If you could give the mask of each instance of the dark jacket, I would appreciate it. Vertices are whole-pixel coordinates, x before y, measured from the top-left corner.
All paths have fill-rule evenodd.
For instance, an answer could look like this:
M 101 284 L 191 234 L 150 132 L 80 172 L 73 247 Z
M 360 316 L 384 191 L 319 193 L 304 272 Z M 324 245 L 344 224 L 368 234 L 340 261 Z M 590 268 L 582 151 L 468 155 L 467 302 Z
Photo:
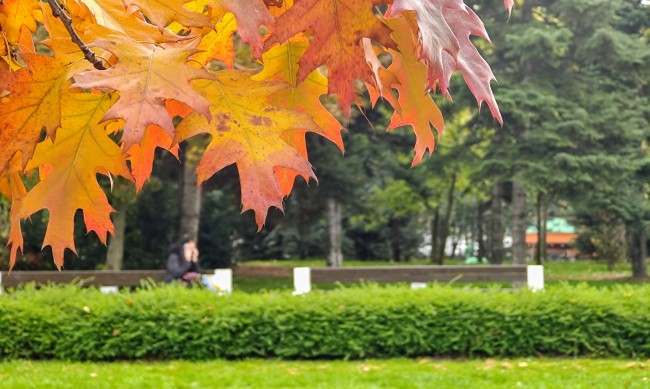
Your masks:
M 168 283 L 180 279 L 186 274 L 190 272 L 200 272 L 200 268 L 197 262 L 188 261 L 184 256 L 182 244 L 175 244 L 169 247 L 169 253 L 166 271 L 164 282 Z

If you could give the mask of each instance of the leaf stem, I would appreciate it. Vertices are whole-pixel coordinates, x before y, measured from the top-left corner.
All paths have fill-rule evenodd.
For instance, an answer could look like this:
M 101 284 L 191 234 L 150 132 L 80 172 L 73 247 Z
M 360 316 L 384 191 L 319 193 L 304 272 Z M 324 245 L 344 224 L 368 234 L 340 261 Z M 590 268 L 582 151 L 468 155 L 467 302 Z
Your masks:
M 52 10 L 53 15 L 61 20 L 69 34 L 73 42 L 80 48 L 84 55 L 85 59 L 89 61 L 97 70 L 105 70 L 106 68 L 102 62 L 95 55 L 90 49 L 82 40 L 72 26 L 73 21 L 63 9 L 57 0 L 47 0 Z

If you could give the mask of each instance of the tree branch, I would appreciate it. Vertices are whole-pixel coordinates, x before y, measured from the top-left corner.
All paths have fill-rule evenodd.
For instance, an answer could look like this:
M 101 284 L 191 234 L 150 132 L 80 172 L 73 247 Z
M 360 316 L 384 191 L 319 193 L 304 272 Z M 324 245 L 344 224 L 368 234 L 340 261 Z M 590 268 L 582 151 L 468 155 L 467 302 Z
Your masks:
M 69 34 L 72 40 L 81 50 L 84 54 L 85 59 L 89 61 L 97 70 L 105 70 L 106 68 L 102 62 L 95 55 L 85 43 L 81 39 L 72 26 L 73 21 L 66 13 L 57 0 L 47 0 L 52 10 L 53 15 L 61 20 Z

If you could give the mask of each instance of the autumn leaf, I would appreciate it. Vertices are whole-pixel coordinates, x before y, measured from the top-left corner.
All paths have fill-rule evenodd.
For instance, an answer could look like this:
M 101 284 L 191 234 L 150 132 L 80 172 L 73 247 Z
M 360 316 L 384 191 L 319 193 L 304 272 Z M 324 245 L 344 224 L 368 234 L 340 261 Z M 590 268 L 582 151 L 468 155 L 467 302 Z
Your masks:
M 264 69 L 253 77 L 254 80 L 270 80 L 283 81 L 289 84 L 288 88 L 282 90 L 270 97 L 270 102 L 276 106 L 307 113 L 322 130 L 321 134 L 334 143 L 343 151 L 344 147 L 341 132 L 343 128 L 336 118 L 323 106 L 320 100 L 321 96 L 327 94 L 327 79 L 317 70 L 312 71 L 301 83 L 297 83 L 298 63 L 300 58 L 308 47 L 308 40 L 300 35 L 292 38 L 289 42 L 272 48 L 263 54 Z M 280 167 L 276 167 L 276 177 L 283 195 L 287 196 L 291 192 L 295 179 L 299 174 L 295 171 Z M 291 131 L 282 135 L 284 141 L 298 151 L 307 159 L 307 150 L 305 140 L 305 132 Z M 309 175 L 303 175 L 304 180 L 309 181 Z
M 123 0 L 126 7 L 134 7 L 141 11 L 148 19 L 162 31 L 167 25 L 174 21 L 188 27 L 202 27 L 207 25 L 209 21 L 209 17 L 203 14 L 187 8 L 183 6 L 191 0 Z
M 386 21 L 393 31 L 392 36 L 398 46 L 399 51 L 389 50 L 393 60 L 390 66 L 387 70 L 395 75 L 397 82 L 389 85 L 398 91 L 398 99 L 399 109 L 395 110 L 387 129 L 391 130 L 401 126 L 411 125 L 416 135 L 415 155 L 412 165 L 417 165 L 427 151 L 431 155 L 435 148 L 435 140 L 431 125 L 440 133 L 445 128 L 442 114 L 430 95 L 427 85 L 427 66 L 417 58 L 417 39 L 404 16 Z
M 421 55 L 428 62 L 429 74 L 429 85 L 435 87 L 436 83 L 446 78 L 443 67 L 443 53 L 447 53 L 455 58 L 460 50 L 460 45 L 450 26 L 444 17 L 443 10 L 450 8 L 462 10 L 464 5 L 463 0 L 395 0 L 390 10 L 389 16 L 399 13 L 410 12 L 415 12 L 419 29 L 419 38 L 421 46 Z
M 50 215 L 43 245 L 52 247 L 55 264 L 61 269 L 65 248 L 76 252 L 73 238 L 75 213 L 78 209 L 82 210 L 88 231 L 94 231 L 102 242 L 106 243 L 107 235 L 114 230 L 110 217 L 113 210 L 96 178 L 96 173 L 119 175 L 130 179 L 131 175 L 127 166 L 120 147 L 110 139 L 106 132 L 107 121 L 102 123 L 103 117 L 114 101 L 108 94 L 102 95 L 83 93 L 65 93 L 62 98 L 62 121 L 54 143 L 49 138 L 40 143 L 33 158 L 26 169 L 49 166 L 48 174 L 28 192 L 24 199 L 20 212 L 21 217 L 25 218 L 42 209 L 47 209 Z
M 264 47 L 268 50 L 275 44 L 284 42 L 298 33 L 310 30 L 314 34 L 309 46 L 300 60 L 297 81 L 301 82 L 314 70 L 322 65 L 327 65 L 329 82 L 328 87 L 329 92 L 338 96 L 340 105 L 348 118 L 354 98 L 353 82 L 357 79 L 369 82 L 372 78 L 372 73 L 366 61 L 361 39 L 367 37 L 387 47 L 393 47 L 393 42 L 389 39 L 390 30 L 373 13 L 374 0 L 302 0 L 277 18 L 275 31 Z
M 0 104 L 0 166 L 0 173 L 4 170 L 9 162 L 16 153 L 21 153 L 23 166 L 31 156 L 44 128 L 50 137 L 60 124 L 61 96 L 66 81 L 71 75 L 70 63 L 59 58 L 30 53 L 22 53 L 22 59 L 27 63 L 26 67 L 15 72 L 7 71 L 0 71 L 0 90 L 4 90 L 10 93 L 9 97 Z
M 20 222 L 21 217 L 20 213 L 22 206 L 23 200 L 27 192 L 20 175 L 22 171 L 22 162 L 18 155 L 15 155 L 10 162 L 8 168 L 0 176 L 0 194 L 4 195 L 11 203 L 10 222 L 10 229 L 8 241 L 10 248 L 10 259 L 9 266 L 10 270 L 14 266 L 18 250 L 23 251 L 23 240 Z
M 106 114 L 106 119 L 122 118 L 126 121 L 121 141 L 127 150 L 141 141 L 148 125 L 152 124 L 160 126 L 173 136 L 174 128 L 172 121 L 166 110 L 164 102 L 167 99 L 175 99 L 190 106 L 203 115 L 209 116 L 208 102 L 190 86 L 190 80 L 213 77 L 206 70 L 193 67 L 186 63 L 186 59 L 197 51 L 183 47 L 165 49 L 158 46 L 139 43 L 126 38 L 116 37 L 114 41 L 101 40 L 94 44 L 99 47 L 108 50 L 117 56 L 118 62 L 107 70 L 93 70 L 81 73 L 75 77 L 76 86 L 83 88 L 95 88 L 120 91 L 120 99 Z
M 222 61 L 228 68 L 233 68 L 235 56 L 232 37 L 237 28 L 237 24 L 234 15 L 230 13 L 226 13 L 219 22 L 215 24 L 214 29 L 208 29 L 207 33 L 197 36 L 200 42 L 197 47 L 198 53 L 191 57 L 195 60 L 205 65 L 214 60 Z
M 384 98 L 397 112 L 401 109 L 397 97 L 392 88 L 392 85 L 399 83 L 394 73 L 387 71 L 379 60 L 378 55 L 387 51 L 383 48 L 377 48 L 369 39 L 365 38 L 362 41 L 364 49 L 366 61 L 372 69 L 374 78 L 372 83 L 366 81 L 365 84 L 369 94 L 371 104 L 373 109 L 380 97 Z
M 481 37 L 489 41 L 489 37 L 482 22 L 470 8 L 464 4 L 462 0 L 395 0 L 391 9 L 391 15 L 406 12 L 416 12 L 422 55 L 428 61 L 429 75 L 429 85 L 435 88 L 437 82 L 445 96 L 450 97 L 448 91 L 449 81 L 453 72 L 459 70 L 480 105 L 483 101 L 487 103 L 494 117 L 502 124 L 502 119 L 495 99 L 490 87 L 490 81 L 495 79 L 489 67 L 469 39 L 469 34 Z
M 11 63 L 11 59 L 8 54 L 9 54 L 9 50 L 8 43 L 4 38 L 3 36 L 0 35 L 0 38 L 3 38 L 0 42 L 0 71 L 4 71 L 9 70 L 9 66 Z
M 163 42 L 171 42 L 178 41 L 179 37 L 167 29 L 161 30 L 154 26 L 146 22 L 144 17 L 137 12 L 128 12 L 122 0 L 65 0 L 66 7 L 72 18 L 75 23 L 80 23 L 80 19 L 84 22 L 82 29 L 76 29 L 77 33 L 86 35 L 93 34 L 98 37 L 113 35 L 124 35 L 136 41 L 148 43 Z M 88 12 L 93 16 L 92 23 L 89 23 Z M 93 41 L 86 41 L 89 43 Z
M 1 30 L 6 34 L 7 38 L 10 42 L 18 42 L 22 26 L 26 26 L 30 31 L 35 32 L 37 27 L 34 15 L 35 12 L 40 11 L 38 0 L 4 0 L 0 2 L 0 26 L 2 26 Z
M 177 144 L 173 144 L 173 141 L 169 134 L 159 127 L 151 124 L 147 128 L 141 144 L 134 144 L 127 153 L 130 164 L 131 172 L 134 178 L 136 186 L 136 191 L 140 191 L 145 183 L 150 177 L 152 172 L 154 156 L 156 148 L 162 148 L 169 151 L 178 158 L 178 154 L 179 148 Z
M 238 33 L 242 40 L 249 44 L 254 58 L 259 58 L 262 52 L 263 44 L 260 34 L 260 26 L 264 25 L 273 31 L 275 25 L 275 21 L 262 0 L 213 0 L 212 5 L 213 13 L 218 20 L 228 12 L 232 13 L 236 18 L 238 29 Z
M 195 113 L 190 114 L 178 127 L 176 133 L 176 141 L 179 142 L 198 134 L 205 133 L 210 134 L 212 138 L 196 170 L 199 182 L 203 182 L 220 170 L 229 165 L 236 164 L 240 177 L 243 210 L 253 210 L 259 229 L 264 225 L 268 209 L 272 206 L 282 209 L 283 194 L 279 188 L 273 169 L 278 166 L 290 169 L 315 179 L 310 163 L 283 139 L 284 133 L 311 131 L 320 132 L 319 128 L 307 114 L 271 105 L 269 99 L 287 87 L 285 83 L 273 81 L 256 81 L 251 79 L 252 71 L 225 70 L 215 73 L 215 80 L 200 80 L 193 83 L 196 89 L 210 101 L 211 121 Z
M 458 39 L 461 48 L 455 59 L 448 55 L 444 57 L 445 78 L 441 84 L 443 91 L 447 91 L 451 75 L 455 70 L 459 70 L 472 93 L 475 97 L 480 108 L 482 102 L 486 102 L 493 116 L 499 123 L 504 124 L 494 95 L 490 86 L 490 81 L 496 79 L 489 65 L 480 54 L 470 39 L 470 34 L 487 38 L 487 33 L 481 20 L 469 7 L 465 6 L 465 10 L 461 13 L 454 10 L 446 10 L 445 16 Z
M 48 4 L 43 4 L 44 12 L 43 23 L 47 30 L 49 38 L 41 42 L 57 54 L 56 56 L 71 63 L 84 60 L 84 55 L 78 45 L 73 42 L 69 34 L 61 20 L 54 16 Z M 84 5 L 73 0 L 67 1 L 67 12 L 70 14 L 73 21 L 72 26 L 84 42 L 90 42 L 96 40 L 99 36 L 96 31 L 87 27 L 94 25 L 94 17 Z

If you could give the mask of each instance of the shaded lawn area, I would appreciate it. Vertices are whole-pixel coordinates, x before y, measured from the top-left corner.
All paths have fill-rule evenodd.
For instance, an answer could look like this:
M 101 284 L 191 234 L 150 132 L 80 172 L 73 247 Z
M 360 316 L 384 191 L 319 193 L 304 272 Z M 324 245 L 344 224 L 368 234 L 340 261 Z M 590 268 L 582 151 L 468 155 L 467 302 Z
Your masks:
M 281 361 L 263 360 L 192 362 L 155 362 L 81 363 L 18 361 L 0 363 L 0 387 L 7 388 L 248 388 L 480 388 L 648 388 L 650 376 L 650 363 L 637 361 L 570 359 L 535 359 L 454 361 L 422 358 L 418 360 L 400 359 L 356 361 Z

